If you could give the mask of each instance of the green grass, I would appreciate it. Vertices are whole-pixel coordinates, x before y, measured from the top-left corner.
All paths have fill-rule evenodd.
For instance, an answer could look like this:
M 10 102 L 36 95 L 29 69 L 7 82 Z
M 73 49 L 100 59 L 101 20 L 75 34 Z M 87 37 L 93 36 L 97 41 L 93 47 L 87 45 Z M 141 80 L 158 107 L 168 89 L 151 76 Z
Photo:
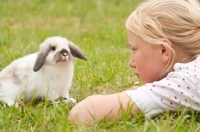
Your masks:
M 70 94 L 74 98 L 80 101 L 90 95 L 97 94 L 108 94 L 122 91 L 132 86 L 134 82 L 133 69 L 129 68 L 128 64 L 130 53 L 127 44 L 125 27 L 124 27 L 127 16 L 131 13 L 141 0 L 56 0 L 52 1 L 42 0 L 35 0 L 31 1 L 21 0 L 0 0 L 0 71 L 11 62 L 16 59 L 30 53 L 37 52 L 41 42 L 48 37 L 58 35 L 65 37 L 77 44 L 83 51 L 88 58 L 87 62 L 74 58 L 75 74 L 73 83 Z M 146 119 L 141 115 L 131 119 L 125 114 L 122 121 L 118 121 L 95 123 L 92 127 L 87 127 L 83 125 L 75 125 L 67 123 L 67 118 L 70 110 L 74 104 L 66 104 L 62 103 L 57 105 L 45 102 L 34 105 L 24 104 L 20 109 L 13 107 L 0 107 L 0 132 L 13 132 L 17 131 L 24 132 L 30 131 L 39 132 L 46 132 L 84 131 L 104 132 L 107 131 L 113 132 L 132 131 L 143 132 L 141 131 L 153 132 L 157 131 L 164 132 L 174 131 L 181 132 L 196 132 L 200 131 L 199 116 L 195 114 L 180 113 L 159 115 L 151 119 Z

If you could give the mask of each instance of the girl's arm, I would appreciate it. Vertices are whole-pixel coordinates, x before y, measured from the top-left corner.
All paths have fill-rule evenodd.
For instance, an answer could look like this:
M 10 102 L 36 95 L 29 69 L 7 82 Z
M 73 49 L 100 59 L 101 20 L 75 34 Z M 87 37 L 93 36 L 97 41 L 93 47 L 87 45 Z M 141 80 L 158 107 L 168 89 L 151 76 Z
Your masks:
M 81 123 L 91 124 L 93 122 L 97 120 L 104 119 L 108 121 L 110 121 L 116 118 L 119 119 L 120 119 L 123 113 L 129 111 L 131 116 L 140 112 L 140 110 L 134 103 L 126 93 L 122 92 L 121 93 L 106 95 L 96 95 L 90 96 L 83 100 L 73 107 L 69 115 L 68 121 L 74 121 L 76 124 Z

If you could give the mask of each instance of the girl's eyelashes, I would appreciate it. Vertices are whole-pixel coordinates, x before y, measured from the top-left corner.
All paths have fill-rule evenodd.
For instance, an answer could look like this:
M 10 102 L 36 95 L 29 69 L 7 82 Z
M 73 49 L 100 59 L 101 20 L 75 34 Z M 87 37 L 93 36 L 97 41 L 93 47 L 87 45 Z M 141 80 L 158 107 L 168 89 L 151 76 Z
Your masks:
M 137 49 L 135 48 L 131 48 L 132 51 L 135 51 Z
M 129 49 L 133 52 L 137 50 L 137 48 L 136 47 L 129 44 Z
M 133 47 L 130 47 L 131 52 L 132 51 L 135 51 L 137 49 Z

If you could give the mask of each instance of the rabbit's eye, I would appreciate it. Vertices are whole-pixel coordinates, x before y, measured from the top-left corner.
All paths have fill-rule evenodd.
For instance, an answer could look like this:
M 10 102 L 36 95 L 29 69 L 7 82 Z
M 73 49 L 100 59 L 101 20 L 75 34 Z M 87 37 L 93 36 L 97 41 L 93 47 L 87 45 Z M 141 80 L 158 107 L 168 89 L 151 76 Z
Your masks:
M 54 46 L 52 46 L 51 49 L 53 51 L 55 51 L 56 47 Z

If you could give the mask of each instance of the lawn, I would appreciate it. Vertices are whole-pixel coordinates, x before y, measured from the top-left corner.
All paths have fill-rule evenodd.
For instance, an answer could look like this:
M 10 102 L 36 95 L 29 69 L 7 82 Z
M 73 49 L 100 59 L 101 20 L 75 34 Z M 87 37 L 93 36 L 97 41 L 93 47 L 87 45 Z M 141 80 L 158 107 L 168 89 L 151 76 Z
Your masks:
M 0 71 L 14 60 L 25 55 L 38 51 L 40 43 L 45 39 L 51 36 L 63 36 L 70 40 L 80 47 L 89 60 L 87 62 L 74 58 L 73 61 L 75 68 L 73 83 L 71 88 L 70 95 L 78 101 L 80 101 L 90 95 L 97 94 L 107 94 L 119 92 L 125 90 L 139 81 L 134 78 L 134 71 L 128 65 L 130 53 L 126 38 L 125 22 L 127 17 L 142 0 L 53 0 L 35 0 L 31 1 L 23 0 L 0 0 Z M 108 123 L 104 122 L 96 123 L 90 127 L 82 125 L 75 125 L 67 122 L 68 115 L 70 110 L 74 104 L 66 104 L 62 103 L 58 104 L 51 103 L 46 101 L 34 105 L 24 104 L 20 108 L 0 106 L 0 131 L 3 132 L 50 132 L 69 132 L 73 131 L 84 132 L 90 131 L 99 132 L 103 132 L 107 131 L 114 132 L 130 131 L 145 132 L 167 132 L 171 131 L 184 132 L 200 132 L 199 115 L 195 113 L 180 113 L 159 115 L 151 119 L 145 119 L 142 115 L 129 119 L 125 116 L 122 121 L 113 121 Z

